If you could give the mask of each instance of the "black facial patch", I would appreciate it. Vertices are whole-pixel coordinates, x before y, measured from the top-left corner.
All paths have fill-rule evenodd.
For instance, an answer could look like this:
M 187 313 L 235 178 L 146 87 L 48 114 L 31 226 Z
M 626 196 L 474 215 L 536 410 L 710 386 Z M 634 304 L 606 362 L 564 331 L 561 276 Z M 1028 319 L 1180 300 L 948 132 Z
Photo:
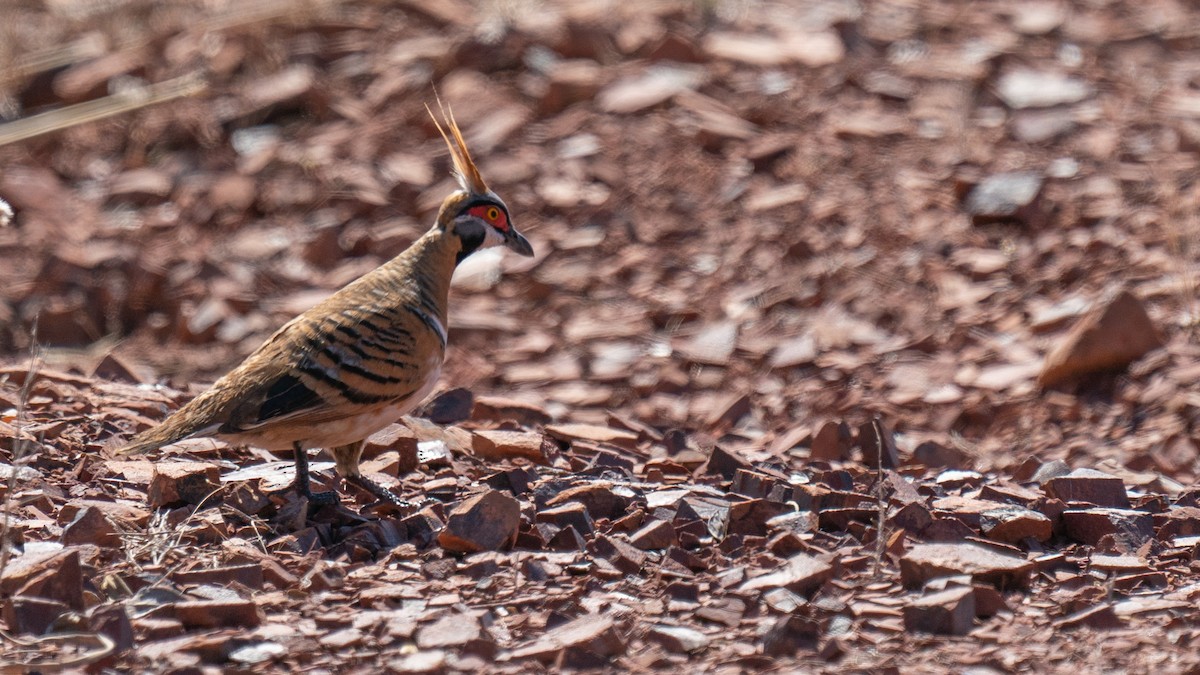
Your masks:
M 485 237 L 484 225 L 478 221 L 472 220 L 466 220 L 457 224 L 455 232 L 462 241 L 462 249 L 457 255 L 456 260 L 456 264 L 460 263 L 468 256 L 479 248 L 484 241 Z

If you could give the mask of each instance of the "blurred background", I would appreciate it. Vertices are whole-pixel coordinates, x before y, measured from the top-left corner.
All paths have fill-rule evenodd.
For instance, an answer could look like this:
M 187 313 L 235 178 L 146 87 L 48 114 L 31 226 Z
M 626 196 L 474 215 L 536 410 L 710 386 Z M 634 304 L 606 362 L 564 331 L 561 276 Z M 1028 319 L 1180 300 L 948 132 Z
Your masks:
M 1192 480 L 1197 455 L 1195 373 L 1196 152 L 1200 151 L 1200 13 L 1185 2 L 1103 0 L 1002 2 L 666 0 L 649 2 L 526 0 L 167 1 L 5 0 L 0 33 L 0 195 L 16 212 L 0 236 L 0 359 L 20 364 L 36 339 L 51 367 L 100 377 L 193 388 L 218 377 L 292 316 L 400 251 L 424 231 L 451 185 L 445 149 L 424 108 L 438 95 L 453 108 L 484 174 L 539 254 L 531 260 L 489 252 L 469 258 L 457 275 L 451 310 L 451 348 L 442 383 L 534 403 L 560 419 L 595 422 L 613 414 L 661 429 L 684 427 L 749 453 L 782 454 L 807 443 L 821 421 L 884 416 L 909 447 L 935 436 L 979 469 L 1019 464 L 1030 449 L 1055 458 L 1082 454 Z M 1127 374 L 1043 394 L 1035 383 L 1044 356 L 1080 316 L 1121 283 L 1139 297 L 1165 344 Z

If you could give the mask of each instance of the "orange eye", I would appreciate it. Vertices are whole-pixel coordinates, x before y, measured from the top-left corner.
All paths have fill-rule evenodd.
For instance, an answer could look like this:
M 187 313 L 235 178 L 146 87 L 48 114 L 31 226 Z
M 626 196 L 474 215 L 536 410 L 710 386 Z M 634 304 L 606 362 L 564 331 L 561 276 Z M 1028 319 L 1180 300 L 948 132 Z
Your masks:
M 487 221 L 495 221 L 499 218 L 500 214 L 499 209 L 495 207 L 489 207 L 485 213 Z

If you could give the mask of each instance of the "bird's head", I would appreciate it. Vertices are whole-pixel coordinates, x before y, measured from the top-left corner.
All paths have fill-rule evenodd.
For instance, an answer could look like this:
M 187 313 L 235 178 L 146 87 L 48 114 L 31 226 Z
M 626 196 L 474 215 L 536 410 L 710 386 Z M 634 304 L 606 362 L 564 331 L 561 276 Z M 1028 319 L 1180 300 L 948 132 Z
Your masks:
M 438 227 L 462 240 L 462 247 L 457 259 L 458 263 L 476 250 L 502 245 L 523 256 L 533 256 L 533 250 L 528 240 L 518 232 L 513 224 L 507 207 L 501 198 L 488 188 L 470 155 L 462 134 L 451 113 L 442 107 L 442 115 L 449 134 L 430 109 L 430 114 L 449 148 L 455 175 L 461 187 L 444 200 L 438 214 Z

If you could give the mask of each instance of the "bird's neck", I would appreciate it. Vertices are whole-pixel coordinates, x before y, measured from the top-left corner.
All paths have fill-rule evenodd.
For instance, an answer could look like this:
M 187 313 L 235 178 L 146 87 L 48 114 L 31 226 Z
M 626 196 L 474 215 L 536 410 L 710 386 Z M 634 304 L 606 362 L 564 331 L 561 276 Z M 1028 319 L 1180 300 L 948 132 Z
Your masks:
M 456 264 L 456 258 L 461 248 L 461 241 L 454 235 L 446 232 L 440 228 L 434 227 L 415 242 L 406 250 L 384 265 L 396 273 L 393 278 L 405 279 L 411 286 L 409 291 L 418 295 L 412 299 L 425 304 L 427 309 L 435 311 L 444 325 L 447 318 L 448 298 L 451 280 Z

